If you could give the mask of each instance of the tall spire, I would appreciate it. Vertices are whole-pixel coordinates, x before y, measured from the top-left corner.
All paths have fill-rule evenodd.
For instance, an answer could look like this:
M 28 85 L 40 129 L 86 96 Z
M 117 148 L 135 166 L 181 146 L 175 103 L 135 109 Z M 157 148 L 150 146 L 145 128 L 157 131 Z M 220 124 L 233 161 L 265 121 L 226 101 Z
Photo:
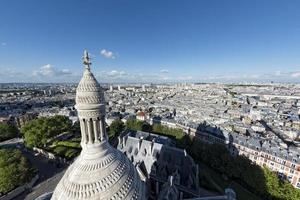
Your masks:
M 84 51 L 83 63 L 86 69 L 83 73 L 83 77 L 78 85 L 76 92 L 76 107 L 80 124 L 82 140 L 81 141 L 82 150 L 79 156 L 67 170 L 57 186 L 52 196 L 52 200 L 115 200 L 119 199 L 126 200 L 141 200 L 145 199 L 144 186 L 139 177 L 135 168 L 124 154 L 111 146 L 108 141 L 105 126 L 105 101 L 103 91 L 90 69 L 90 59 L 87 51 Z
M 102 90 L 99 84 L 90 70 L 90 66 L 91 64 L 89 54 L 85 49 L 83 59 L 83 63 L 86 69 L 83 74 L 83 76 L 77 88 L 76 95 L 76 107 L 78 111 L 78 115 L 80 123 L 82 139 L 81 144 L 83 149 L 89 148 L 89 144 L 98 144 L 102 141 L 106 140 L 107 138 L 105 127 L 105 104 L 104 95 Z
M 90 60 L 89 54 L 86 49 L 85 51 L 84 49 L 83 63 L 86 69 L 89 70 L 90 70 L 91 61 Z

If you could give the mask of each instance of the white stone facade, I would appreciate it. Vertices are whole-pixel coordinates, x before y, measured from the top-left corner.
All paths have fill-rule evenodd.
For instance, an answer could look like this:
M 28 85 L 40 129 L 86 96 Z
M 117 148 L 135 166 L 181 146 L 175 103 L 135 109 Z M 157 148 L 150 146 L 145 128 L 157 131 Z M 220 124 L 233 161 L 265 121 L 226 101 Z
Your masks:
M 78 116 L 80 121 L 82 141 L 81 139 L 82 152 L 70 167 L 69 167 L 53 193 L 52 200 L 81 200 L 88 199 L 93 200 L 124 199 L 128 200 L 145 199 L 144 194 L 144 187 L 135 168 L 125 155 L 111 146 L 108 142 L 105 126 L 105 102 L 103 92 L 99 84 L 93 75 L 90 70 L 90 61 L 88 53 L 85 51 L 84 59 L 85 70 L 82 78 L 77 88 L 76 95 L 76 108 L 78 112 Z

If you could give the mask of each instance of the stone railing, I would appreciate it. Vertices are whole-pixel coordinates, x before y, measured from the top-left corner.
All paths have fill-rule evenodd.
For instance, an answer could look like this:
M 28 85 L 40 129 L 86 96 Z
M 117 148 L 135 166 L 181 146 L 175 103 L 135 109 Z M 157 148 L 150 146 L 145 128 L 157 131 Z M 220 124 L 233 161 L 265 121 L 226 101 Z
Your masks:
M 58 156 L 56 156 L 52 153 L 36 147 L 33 147 L 33 151 L 38 153 L 44 156 L 48 159 L 57 161 L 63 164 L 67 163 L 66 159 Z
M 56 156 L 52 153 L 46 151 L 42 149 L 35 147 L 33 147 L 33 151 L 34 151 L 44 156 L 49 159 L 53 159 L 52 160 L 56 159 Z

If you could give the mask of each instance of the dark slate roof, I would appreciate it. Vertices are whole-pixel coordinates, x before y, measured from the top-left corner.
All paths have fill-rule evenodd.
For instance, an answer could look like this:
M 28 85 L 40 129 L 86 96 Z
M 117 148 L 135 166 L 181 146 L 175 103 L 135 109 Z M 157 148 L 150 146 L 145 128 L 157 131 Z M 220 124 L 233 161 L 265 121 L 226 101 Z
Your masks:
M 286 160 L 288 160 L 295 163 L 300 164 L 300 152 L 297 148 L 291 147 L 288 149 L 281 148 L 277 143 L 273 142 L 270 140 L 266 141 L 262 139 L 254 137 L 249 137 L 233 132 L 229 134 L 233 137 L 233 143 L 237 143 L 237 144 L 250 148 L 254 150 L 258 150 Z

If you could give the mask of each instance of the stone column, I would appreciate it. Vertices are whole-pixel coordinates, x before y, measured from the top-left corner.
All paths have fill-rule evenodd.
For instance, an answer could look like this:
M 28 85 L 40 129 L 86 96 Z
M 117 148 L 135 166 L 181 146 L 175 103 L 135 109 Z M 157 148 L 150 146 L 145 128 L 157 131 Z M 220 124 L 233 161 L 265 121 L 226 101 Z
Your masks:
M 88 126 L 88 133 L 89 139 L 89 143 L 94 143 L 93 136 L 92 124 L 92 120 L 90 118 L 87 122 Z
M 82 142 L 85 143 L 87 142 L 86 139 L 85 125 L 85 121 L 84 123 L 83 119 L 80 119 L 80 126 L 81 132 Z
M 100 140 L 103 141 L 104 137 L 103 124 L 102 119 L 101 117 L 99 122 L 100 130 Z
M 94 140 L 97 144 L 99 141 L 99 136 L 97 128 L 98 125 L 97 120 L 93 120 L 93 124 L 94 134 Z

